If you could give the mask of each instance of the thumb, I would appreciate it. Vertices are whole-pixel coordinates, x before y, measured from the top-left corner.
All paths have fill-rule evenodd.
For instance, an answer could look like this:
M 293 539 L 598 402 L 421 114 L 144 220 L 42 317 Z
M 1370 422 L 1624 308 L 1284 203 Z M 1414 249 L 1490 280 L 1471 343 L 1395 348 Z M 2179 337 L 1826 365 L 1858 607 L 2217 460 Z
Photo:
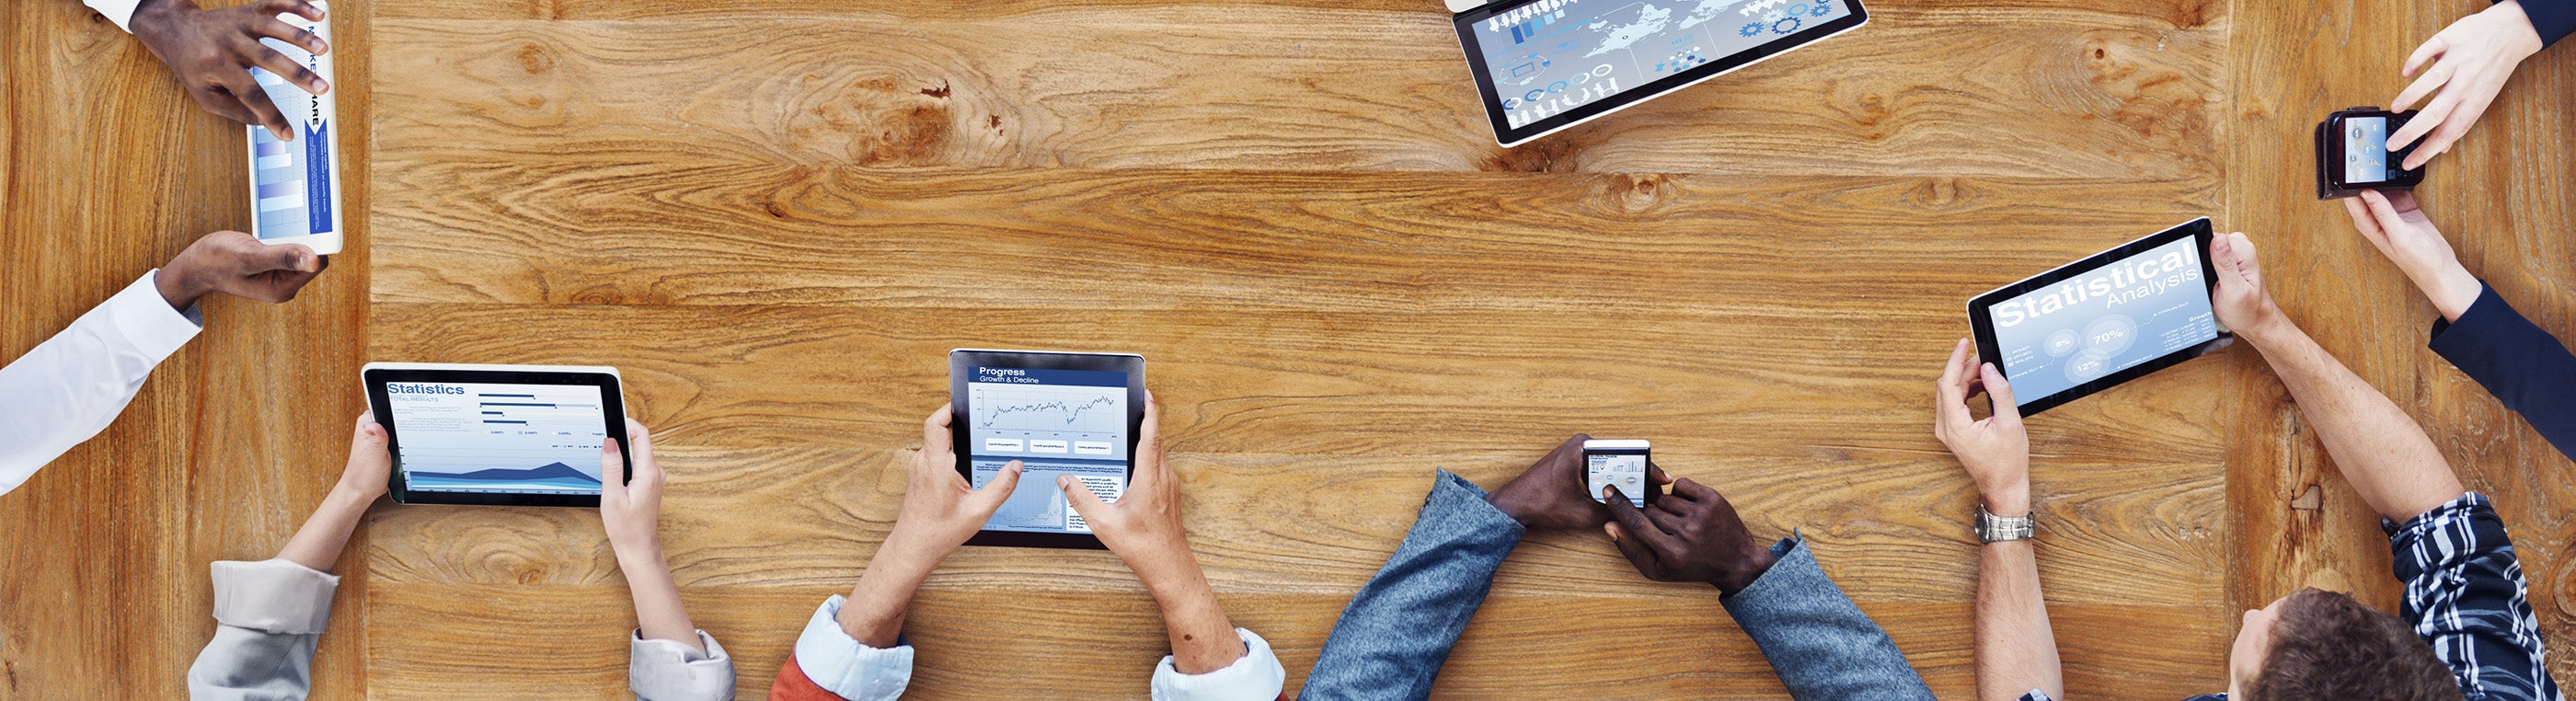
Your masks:
M 1021 476 L 1026 467 L 1020 460 L 1012 460 L 989 482 L 985 486 L 972 490 L 968 501 L 970 508 L 987 517 L 1014 493 Z
M 374 421 L 371 412 L 365 412 L 356 420 L 348 463 L 352 466 L 379 463 L 390 463 L 387 437 L 381 425 Z
M 1102 520 L 1096 516 L 1110 508 L 1109 504 L 1103 501 L 1072 475 L 1060 475 L 1057 480 L 1058 487 L 1065 494 L 1068 504 L 1087 521 L 1096 523 Z
M 617 438 L 604 439 L 601 456 L 601 465 L 603 506 L 613 499 L 623 503 L 627 491 L 623 453 Z
M 1998 423 L 2011 424 L 2018 423 L 2020 419 L 2014 393 L 2008 381 L 1995 364 L 1988 361 L 1981 366 L 1981 374 L 1983 385 L 1991 400 L 1991 418 L 1997 419 Z
M 308 247 L 298 244 L 288 244 L 276 246 L 268 246 L 269 250 L 259 257 L 264 266 L 258 272 L 281 270 L 300 272 L 319 272 L 319 257 Z

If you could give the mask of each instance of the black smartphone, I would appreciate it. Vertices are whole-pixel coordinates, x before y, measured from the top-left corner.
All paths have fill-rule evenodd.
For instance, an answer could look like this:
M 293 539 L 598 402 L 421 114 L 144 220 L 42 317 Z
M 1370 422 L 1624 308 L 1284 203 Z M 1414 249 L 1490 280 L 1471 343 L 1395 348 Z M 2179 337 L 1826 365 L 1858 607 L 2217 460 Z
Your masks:
M 1595 502 L 1606 503 L 1602 495 L 1604 486 L 1614 486 L 1636 506 L 1641 508 L 1652 501 L 1657 491 L 1648 476 L 1650 445 L 1648 440 L 1587 439 L 1583 447 L 1583 460 L 1586 467 L 1586 492 Z
M 2399 113 L 2373 108 L 2355 108 L 2332 113 L 2317 128 L 2319 199 L 2331 199 L 2355 196 L 2365 190 L 2409 189 L 2421 183 L 2425 175 L 2424 168 L 2404 169 L 2401 164 L 2421 142 L 2393 151 L 2387 148 L 2388 136 L 2399 129 L 2414 116 L 2414 112 Z

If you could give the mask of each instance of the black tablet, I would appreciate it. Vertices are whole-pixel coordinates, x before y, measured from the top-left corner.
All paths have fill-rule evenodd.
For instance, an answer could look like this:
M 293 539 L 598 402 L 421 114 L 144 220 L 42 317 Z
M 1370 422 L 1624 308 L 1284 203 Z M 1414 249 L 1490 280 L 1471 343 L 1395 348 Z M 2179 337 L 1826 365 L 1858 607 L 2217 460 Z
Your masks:
M 1863 25 L 1868 14 L 1857 0 L 1508 0 L 1464 8 L 1472 0 L 1452 0 L 1453 22 L 1499 145 L 1512 146 Z
M 627 445 L 618 371 L 603 367 L 369 363 L 361 373 L 375 419 L 386 430 L 393 459 L 389 493 L 399 503 L 597 507 L 602 484 L 601 449 L 607 438 Z
M 967 545 L 1104 548 L 1057 487 L 1058 475 L 1072 475 L 1104 501 L 1115 501 L 1128 485 L 1145 405 L 1144 360 L 1140 355 L 959 349 L 951 351 L 952 430 L 958 471 L 977 489 L 989 483 L 1012 460 L 1021 460 L 1024 468 L 1017 488 Z
M 1966 305 L 1980 358 L 1996 364 L 2011 384 L 2020 412 L 2028 416 L 2229 345 L 2233 335 L 2216 321 L 2212 301 L 2216 273 L 2206 254 L 2214 235 L 2208 218 L 2200 218 L 1976 297 Z

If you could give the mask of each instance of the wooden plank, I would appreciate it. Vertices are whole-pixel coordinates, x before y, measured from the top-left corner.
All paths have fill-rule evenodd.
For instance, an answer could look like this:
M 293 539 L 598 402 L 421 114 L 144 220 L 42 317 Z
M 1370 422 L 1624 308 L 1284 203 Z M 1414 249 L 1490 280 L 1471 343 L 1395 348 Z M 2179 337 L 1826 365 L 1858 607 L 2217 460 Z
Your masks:
M 319 501 L 345 462 L 349 421 L 364 408 L 355 394 L 318 390 L 310 378 L 353 376 L 362 346 L 368 270 L 363 218 L 353 217 L 348 251 L 293 304 L 274 306 L 215 296 L 201 302 L 208 328 L 160 367 L 119 421 L 0 501 L 0 544 L 17 573 L 0 598 L 0 697 L 178 698 L 185 694 L 184 672 L 213 630 L 207 565 L 216 559 L 269 557 Z M 0 175 L 0 295 L 12 308 L 0 321 L 0 358 L 15 358 L 207 232 L 248 226 L 241 126 L 204 112 L 175 85 L 163 65 L 129 35 L 75 2 L 12 3 L 0 16 L 8 29 L 5 169 Z M 354 594 L 335 602 L 339 633 L 324 639 L 315 670 L 317 698 L 352 697 L 362 694 L 366 610 Z M 368 124 L 366 8 L 342 7 L 340 105 L 347 124 Z M 344 204 L 355 212 L 367 209 L 365 159 L 352 159 Z M 343 132 L 343 148 L 363 153 L 369 131 L 362 126 Z M 359 575 L 343 581 L 353 591 L 364 587 Z
M 1713 173 L 1741 175 L 1915 175 L 2151 179 L 2212 176 L 2220 28 L 2176 29 L 2161 19 L 2088 12 L 2029 12 L 1994 20 L 1953 14 L 1930 18 L 1889 10 L 1860 37 L 1826 42 L 1730 75 L 1722 87 L 1683 91 L 1516 150 L 1494 147 L 1447 26 L 1435 14 L 1278 9 L 1249 24 L 1239 8 L 1182 7 L 1156 12 L 1080 8 L 1000 20 L 920 20 L 879 15 L 693 22 L 386 20 L 383 69 L 407 79 L 385 87 L 384 155 L 395 158 L 435 145 L 498 153 L 594 153 L 719 156 L 817 169 L 940 165 L 1041 167 Z M 1284 53 L 1272 49 L 1277 26 L 1332 26 Z M 1845 70 L 1846 66 L 1900 66 L 1906 71 Z M 760 36 L 761 51 L 742 51 L 746 36 Z
M 1235 23 L 1265 22 L 1261 11 L 1283 7 L 1346 10 L 1427 16 L 1445 20 L 1449 14 L 1438 4 L 1399 0 L 1289 0 L 1285 2 L 1249 2 L 1245 0 L 972 0 L 952 3 L 933 0 L 861 1 L 729 0 L 683 3 L 637 3 L 614 0 L 461 0 L 435 3 L 398 3 L 379 12 L 381 17 L 407 19 L 704 21 L 736 20 L 746 17 L 840 17 L 875 15 L 938 19 L 985 19 L 1018 17 L 1072 9 L 1114 9 L 1143 13 L 1175 7 L 1220 8 L 1236 12 Z M 2157 19 L 2174 28 L 2192 29 L 2223 23 L 2226 6 L 2199 0 L 2127 0 L 2112 4 L 2071 0 L 1982 0 L 1971 4 L 1947 3 L 1936 0 L 1867 0 L 1864 5 L 1874 13 L 1920 13 L 1939 18 L 2013 18 L 2035 13 L 2076 13 Z
M 1433 695 L 1438 698 L 1778 698 L 1783 693 L 1760 654 L 1726 617 L 1708 588 L 1674 585 L 1650 597 L 1493 596 L 1480 610 L 1445 667 Z M 378 627 L 404 632 L 377 637 L 384 672 L 373 692 L 387 699 L 539 695 L 551 698 L 609 698 L 620 692 L 628 652 L 616 632 L 633 624 L 621 584 L 514 588 L 382 583 L 370 589 Z M 918 651 L 908 698 L 984 698 L 1035 694 L 1087 698 L 1140 698 L 1164 644 L 1159 614 L 1142 594 L 962 589 L 931 586 L 917 596 L 905 634 Z M 2052 607 L 2052 616 L 2070 626 L 2130 631 L 2124 636 L 2074 636 L 2063 643 L 2070 681 L 2091 688 L 2130 689 L 2139 697 L 2170 698 L 2224 687 L 2223 670 L 2204 662 L 2227 644 L 2197 609 L 2102 605 Z M 684 588 L 695 623 L 717 637 L 734 659 L 744 694 L 767 688 L 815 605 L 839 589 Z M 1345 600 L 1330 595 L 1277 595 L 1260 597 L 1220 596 L 1235 624 L 1260 632 L 1280 653 L 1294 695 Z M 1967 605 L 1906 602 L 1864 606 L 1909 652 L 1952 648 L 1969 634 Z M 1973 671 L 1964 654 L 1916 654 L 1916 666 L 1944 696 L 1968 692 Z M 1568 629 L 1619 641 L 1610 665 L 1597 647 L 1565 636 Z

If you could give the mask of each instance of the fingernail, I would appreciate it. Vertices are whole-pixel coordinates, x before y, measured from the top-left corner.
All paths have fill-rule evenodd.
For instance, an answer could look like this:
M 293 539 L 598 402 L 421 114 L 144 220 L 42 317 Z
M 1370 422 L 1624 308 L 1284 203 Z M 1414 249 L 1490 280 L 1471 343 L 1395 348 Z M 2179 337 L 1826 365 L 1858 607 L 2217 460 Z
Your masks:
M 1605 532 L 1614 542 L 1619 539 L 1618 532 L 1615 526 L 1609 523 L 1604 523 Z
M 1056 480 L 1060 488 L 1069 490 L 1073 487 L 1074 479 L 1071 475 L 1060 475 L 1058 479 Z
M 1024 464 L 1020 461 L 1014 460 L 1006 466 L 1012 473 L 1017 474 L 1024 471 Z

